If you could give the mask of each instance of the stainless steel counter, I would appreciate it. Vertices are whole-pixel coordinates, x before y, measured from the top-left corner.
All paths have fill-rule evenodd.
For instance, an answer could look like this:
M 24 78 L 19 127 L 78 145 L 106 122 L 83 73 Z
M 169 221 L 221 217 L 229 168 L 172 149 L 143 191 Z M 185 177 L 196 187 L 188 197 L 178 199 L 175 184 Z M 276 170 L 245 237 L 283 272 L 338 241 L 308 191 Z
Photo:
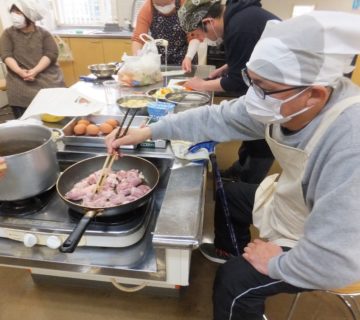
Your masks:
M 79 247 L 74 253 L 66 254 L 47 247 L 37 245 L 31 248 L 24 247 L 24 243 L 13 240 L 3 239 L 4 232 L 0 230 L 0 265 L 24 268 L 30 268 L 33 274 L 60 277 L 83 279 L 93 281 L 120 282 L 130 284 L 174 288 L 178 285 L 189 285 L 189 280 L 191 253 L 200 243 L 202 235 L 206 177 L 206 169 L 204 165 L 174 158 L 170 145 L 164 149 L 142 148 L 131 150 L 124 150 L 125 153 L 132 154 L 148 158 L 170 159 L 166 163 L 171 163 L 167 174 L 166 185 L 160 195 L 161 201 L 157 215 L 153 217 L 143 239 L 131 247 L 119 248 Z M 65 146 L 62 142 L 58 142 L 58 157 L 60 161 L 78 161 L 84 158 L 106 153 L 105 148 L 101 148 Z M 80 83 L 76 85 L 88 95 L 103 95 L 103 89 L 88 83 Z M 206 77 L 212 68 L 204 65 L 195 71 L 197 76 Z

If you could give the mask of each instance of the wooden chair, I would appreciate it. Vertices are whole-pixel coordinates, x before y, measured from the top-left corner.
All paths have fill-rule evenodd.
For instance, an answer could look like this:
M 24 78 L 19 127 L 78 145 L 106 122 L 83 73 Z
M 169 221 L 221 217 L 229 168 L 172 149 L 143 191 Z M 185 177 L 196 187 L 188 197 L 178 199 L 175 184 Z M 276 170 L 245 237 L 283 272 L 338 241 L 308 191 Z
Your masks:
M 360 295 L 360 282 L 358 282 L 343 288 L 323 291 L 326 293 L 335 295 L 346 307 L 349 311 L 353 319 L 354 320 L 360 320 L 360 308 L 358 303 L 355 298 Z M 300 297 L 301 293 L 297 293 L 290 308 L 288 315 L 287 320 L 291 320 L 297 305 L 298 301 Z

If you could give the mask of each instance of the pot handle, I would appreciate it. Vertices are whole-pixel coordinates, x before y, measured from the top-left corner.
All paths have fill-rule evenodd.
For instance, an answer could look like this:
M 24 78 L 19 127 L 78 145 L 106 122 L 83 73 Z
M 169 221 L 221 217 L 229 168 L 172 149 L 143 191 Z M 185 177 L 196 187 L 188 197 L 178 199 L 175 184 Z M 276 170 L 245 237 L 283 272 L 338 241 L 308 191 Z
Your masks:
M 92 211 L 88 211 L 82 218 L 76 227 L 68 237 L 59 248 L 59 251 L 65 253 L 71 253 L 76 249 L 77 245 L 79 242 L 87 227 L 98 212 L 93 210 Z
M 54 142 L 58 142 L 57 141 L 62 139 L 64 137 L 64 133 L 63 130 L 56 128 L 51 128 L 52 134 L 52 139 Z
M 111 282 L 115 287 L 121 291 L 130 293 L 139 291 L 146 287 L 148 284 L 147 282 L 143 282 L 142 284 L 135 286 L 130 287 L 126 286 L 123 285 L 117 282 L 115 278 L 111 278 Z

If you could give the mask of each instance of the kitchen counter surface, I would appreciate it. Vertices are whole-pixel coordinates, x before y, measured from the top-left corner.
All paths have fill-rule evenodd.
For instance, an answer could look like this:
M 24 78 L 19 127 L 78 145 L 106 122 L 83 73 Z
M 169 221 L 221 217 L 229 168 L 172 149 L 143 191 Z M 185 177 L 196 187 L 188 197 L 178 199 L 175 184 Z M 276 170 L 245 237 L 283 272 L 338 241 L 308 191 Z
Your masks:
M 184 160 L 175 159 L 166 195 L 161 209 L 153 236 L 153 244 L 158 247 L 166 246 L 171 247 L 194 248 L 198 246 L 200 240 L 202 227 L 204 187 L 206 181 L 204 167 Z M 96 85 L 87 82 L 79 81 L 72 87 L 91 98 L 104 103 L 106 101 L 104 89 L 102 85 Z M 133 153 L 139 156 L 149 157 L 174 158 L 174 156 L 169 145 L 164 149 L 152 149 L 142 148 L 132 151 L 127 149 L 126 153 Z M 160 87 L 165 84 L 161 82 L 146 87 L 130 88 L 126 88 L 122 87 L 122 94 L 144 93 L 151 89 Z M 189 76 L 196 76 L 202 78 L 206 78 L 215 67 L 205 65 L 203 66 L 196 66 L 193 71 Z M 102 110 L 102 114 L 120 115 L 121 113 L 116 105 L 108 106 Z M 180 66 L 169 66 L 167 70 L 179 70 Z M 88 148 L 81 151 L 90 152 Z M 81 152 L 78 146 L 76 152 Z
M 96 28 L 72 28 L 70 29 L 66 28 L 62 28 L 64 29 L 59 29 L 53 30 L 52 34 L 57 35 L 63 37 L 68 37 L 73 38 L 71 37 L 80 38 L 115 38 L 130 39 L 133 33 L 125 29 L 121 29 L 120 31 L 113 31 L 109 32 L 99 28 L 95 29 Z

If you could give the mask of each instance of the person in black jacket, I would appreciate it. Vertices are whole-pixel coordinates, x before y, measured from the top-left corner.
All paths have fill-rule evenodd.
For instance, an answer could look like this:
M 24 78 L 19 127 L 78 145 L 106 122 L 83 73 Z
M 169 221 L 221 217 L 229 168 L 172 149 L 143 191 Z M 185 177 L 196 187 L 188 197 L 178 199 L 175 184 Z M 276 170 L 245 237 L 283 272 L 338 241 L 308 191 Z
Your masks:
M 219 44 L 223 41 L 225 52 L 225 59 L 227 63 L 210 74 L 210 80 L 205 80 L 194 77 L 187 82 L 185 86 L 202 91 L 225 91 L 230 95 L 238 97 L 244 95 L 248 88 L 241 77 L 241 70 L 245 68 L 250 56 L 264 29 L 267 21 L 279 18 L 262 8 L 260 0 L 228 0 L 225 7 L 220 0 L 186 0 L 178 12 L 180 24 L 185 31 L 202 30 L 206 38 Z M 259 184 L 267 174 L 274 160 L 273 156 L 265 140 L 244 141 L 238 152 L 239 159 L 228 169 L 222 172 L 222 177 L 230 182 L 225 184 L 225 188 L 229 210 L 232 215 L 234 227 L 238 237 L 239 247 L 243 247 L 243 242 L 249 242 L 249 235 L 238 229 L 236 221 L 237 212 L 243 209 L 239 207 L 238 201 L 239 197 L 239 186 L 241 182 Z M 204 256 L 214 262 L 223 263 L 231 255 L 236 255 L 232 244 L 219 199 L 216 199 L 215 216 L 215 237 L 214 244 L 204 243 L 199 247 Z

